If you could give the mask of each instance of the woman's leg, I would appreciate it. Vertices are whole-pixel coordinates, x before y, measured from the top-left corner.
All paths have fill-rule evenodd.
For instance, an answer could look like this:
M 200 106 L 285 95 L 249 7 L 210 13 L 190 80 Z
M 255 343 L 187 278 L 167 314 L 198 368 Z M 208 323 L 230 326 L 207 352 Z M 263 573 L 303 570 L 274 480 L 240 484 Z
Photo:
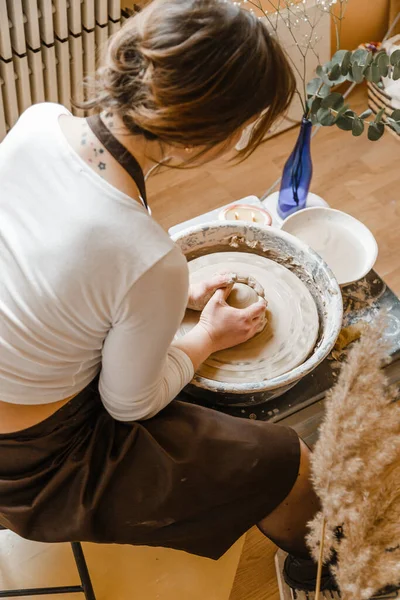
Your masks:
M 311 591 L 315 589 L 317 572 L 317 565 L 311 557 L 305 542 L 305 537 L 307 533 L 307 524 L 321 507 L 311 483 L 310 451 L 304 442 L 300 439 L 300 464 L 297 479 L 290 492 L 283 502 L 272 512 L 258 524 L 260 530 L 278 546 L 289 553 L 284 562 L 283 576 L 287 584 L 292 588 Z M 328 565 L 324 565 L 322 570 L 321 589 L 337 590 L 336 583 Z
M 296 481 L 289 494 L 278 507 L 258 524 L 260 530 L 278 546 L 289 553 L 302 558 L 310 558 L 305 541 L 307 530 L 306 526 L 320 508 L 319 500 L 311 484 L 310 451 L 304 442 L 300 439 L 301 452 L 299 472 Z

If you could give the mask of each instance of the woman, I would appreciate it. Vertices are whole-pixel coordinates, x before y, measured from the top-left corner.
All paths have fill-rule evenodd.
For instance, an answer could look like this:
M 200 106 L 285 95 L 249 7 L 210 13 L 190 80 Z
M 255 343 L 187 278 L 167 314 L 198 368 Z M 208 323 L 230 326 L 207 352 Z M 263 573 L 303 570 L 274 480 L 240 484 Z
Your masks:
M 225 301 L 234 279 L 231 275 L 219 275 L 202 287 L 188 289 L 188 270 L 183 256 L 148 213 L 142 175 L 164 161 L 174 166 L 204 163 L 231 150 L 246 125 L 259 119 L 244 155 L 253 152 L 275 119 L 285 111 L 294 93 L 294 79 L 283 52 L 256 17 L 233 4 L 211 0 L 157 0 L 126 24 L 110 43 L 105 66 L 99 70 L 94 98 L 87 104 L 101 115 L 88 120 L 71 116 L 61 105 L 43 104 L 28 108 L 0 147 L 0 288 L 0 522 L 28 539 L 52 542 L 74 540 L 166 546 L 217 559 L 250 527 L 257 523 L 263 532 L 295 556 L 308 558 L 304 540 L 306 523 L 319 507 L 309 481 L 308 450 L 293 430 L 271 424 L 235 419 L 204 408 L 173 401 L 210 353 L 246 341 L 258 331 L 266 309 L 263 301 L 244 310 L 232 309 Z M 199 325 L 179 341 L 172 341 L 188 302 L 205 305 Z M 301 562 L 292 560 L 287 571 L 292 578 Z

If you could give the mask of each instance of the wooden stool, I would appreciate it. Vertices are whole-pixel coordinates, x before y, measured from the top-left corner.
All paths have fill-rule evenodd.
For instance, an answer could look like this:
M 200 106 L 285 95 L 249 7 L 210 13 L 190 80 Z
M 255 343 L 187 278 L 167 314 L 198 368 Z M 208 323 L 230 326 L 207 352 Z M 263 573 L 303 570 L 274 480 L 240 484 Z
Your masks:
M 18 589 L 12 590 L 0 591 L 0 598 L 47 595 L 53 594 L 74 593 L 83 593 L 86 600 L 96 600 L 85 558 L 80 542 L 71 542 L 71 546 L 81 583 L 81 585 L 69 586 L 62 586 L 42 588 Z M 7 530 L 7 528 L 0 525 L 0 530 Z

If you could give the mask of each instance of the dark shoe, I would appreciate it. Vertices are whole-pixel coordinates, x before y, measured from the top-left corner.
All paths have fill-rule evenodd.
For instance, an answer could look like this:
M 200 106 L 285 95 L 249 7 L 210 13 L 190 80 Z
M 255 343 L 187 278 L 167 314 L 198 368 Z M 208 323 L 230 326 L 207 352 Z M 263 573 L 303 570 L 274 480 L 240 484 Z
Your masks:
M 280 595 L 281 600 L 313 600 L 315 591 L 317 568 L 315 563 L 310 560 L 305 560 L 296 558 L 287 554 L 280 549 L 275 556 L 276 571 Z M 324 567 L 321 583 L 321 600 L 340 600 L 341 596 L 335 579 L 330 572 L 328 567 Z M 369 600 L 400 600 L 400 585 L 387 587 Z
M 313 563 L 311 572 L 309 561 L 300 561 L 308 563 L 305 567 L 307 572 L 305 576 L 299 577 L 299 564 L 295 564 L 291 558 L 286 562 L 288 555 L 280 549 L 275 556 L 276 571 L 279 590 L 281 600 L 313 600 L 314 596 L 316 580 L 316 565 Z M 329 573 L 330 580 L 328 584 L 326 573 L 324 579 L 325 590 L 321 591 L 320 600 L 340 600 L 340 594 L 337 590 L 336 582 Z M 298 579 L 301 579 L 302 588 L 300 589 L 296 586 L 300 584 Z M 306 579 L 306 586 L 303 580 Z
M 283 576 L 286 583 L 291 587 L 298 590 L 307 591 L 315 591 L 317 575 L 317 564 L 311 559 L 306 560 L 298 558 L 288 554 L 284 562 L 283 569 Z M 330 591 L 339 591 L 334 577 L 327 566 L 323 566 L 322 570 L 321 587 L 320 586 L 321 591 L 329 590 Z

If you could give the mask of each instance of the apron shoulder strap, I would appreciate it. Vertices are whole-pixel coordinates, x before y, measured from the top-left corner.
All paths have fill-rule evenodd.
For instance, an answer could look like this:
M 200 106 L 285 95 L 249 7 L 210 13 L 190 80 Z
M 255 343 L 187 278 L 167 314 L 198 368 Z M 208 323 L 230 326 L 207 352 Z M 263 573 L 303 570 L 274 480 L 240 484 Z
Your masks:
M 105 125 L 98 114 L 87 117 L 87 122 L 94 135 L 95 135 L 117 162 L 125 169 L 135 182 L 140 193 L 142 202 L 146 209 L 149 210 L 148 206 L 144 175 L 142 170 L 138 162 L 130 152 L 119 142 Z

